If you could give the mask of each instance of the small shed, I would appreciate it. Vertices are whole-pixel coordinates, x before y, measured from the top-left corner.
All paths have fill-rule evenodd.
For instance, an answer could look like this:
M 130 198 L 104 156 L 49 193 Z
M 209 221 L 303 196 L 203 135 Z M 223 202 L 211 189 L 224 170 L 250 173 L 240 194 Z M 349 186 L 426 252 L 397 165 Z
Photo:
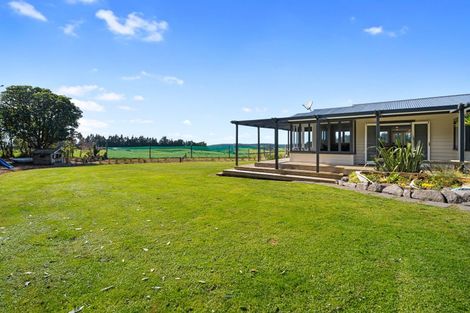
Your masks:
M 33 164 L 38 165 L 48 165 L 63 164 L 65 163 L 64 152 L 62 148 L 57 148 L 55 149 L 39 149 L 34 151 L 33 154 Z

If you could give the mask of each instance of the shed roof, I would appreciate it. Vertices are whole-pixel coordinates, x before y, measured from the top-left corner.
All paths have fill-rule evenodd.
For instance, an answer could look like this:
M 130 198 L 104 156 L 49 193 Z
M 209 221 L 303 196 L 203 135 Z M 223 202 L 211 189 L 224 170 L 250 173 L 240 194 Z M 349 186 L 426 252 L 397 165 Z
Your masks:
M 52 154 L 62 150 L 62 149 L 60 146 L 59 148 L 53 149 L 37 149 L 33 151 L 33 154 Z

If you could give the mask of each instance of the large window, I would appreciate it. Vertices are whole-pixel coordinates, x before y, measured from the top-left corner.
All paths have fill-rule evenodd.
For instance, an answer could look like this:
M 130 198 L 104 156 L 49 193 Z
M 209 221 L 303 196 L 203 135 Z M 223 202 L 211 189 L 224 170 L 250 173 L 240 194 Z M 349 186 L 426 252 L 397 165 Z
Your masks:
M 329 152 L 352 152 L 353 150 L 352 142 L 353 126 L 353 121 L 339 121 L 337 122 L 333 122 L 321 123 L 320 128 L 320 138 L 321 142 L 320 151 Z
M 349 153 L 353 152 L 353 121 L 348 120 L 346 121 L 340 121 L 322 122 L 320 125 L 320 151 L 324 152 L 341 153 Z M 314 120 L 310 123 L 298 124 L 291 124 L 291 151 L 295 151 L 314 152 L 316 144 L 316 126 Z

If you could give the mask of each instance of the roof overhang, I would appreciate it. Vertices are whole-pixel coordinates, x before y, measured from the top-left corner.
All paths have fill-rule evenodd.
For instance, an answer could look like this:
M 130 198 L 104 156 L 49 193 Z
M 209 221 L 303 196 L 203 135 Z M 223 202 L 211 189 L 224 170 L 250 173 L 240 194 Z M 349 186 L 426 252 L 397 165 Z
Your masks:
M 325 120 L 332 119 L 347 119 L 366 118 L 375 117 L 378 112 L 382 117 L 410 115 L 434 114 L 443 113 L 453 113 L 457 112 L 460 105 L 463 105 L 466 112 L 470 107 L 470 103 L 466 104 L 462 104 L 447 106 L 427 108 L 420 108 L 396 110 L 375 111 L 359 112 L 353 112 L 337 114 L 331 114 L 304 116 L 295 117 L 295 116 L 292 117 L 287 121 L 291 123 L 293 122 L 310 121 L 315 120 L 318 118 Z
M 276 127 L 281 130 L 290 130 L 290 126 L 288 120 L 289 120 L 288 116 L 283 118 L 279 118 L 257 119 L 251 120 L 231 121 L 232 125 L 233 124 L 252 127 L 257 127 L 264 128 L 275 129 Z

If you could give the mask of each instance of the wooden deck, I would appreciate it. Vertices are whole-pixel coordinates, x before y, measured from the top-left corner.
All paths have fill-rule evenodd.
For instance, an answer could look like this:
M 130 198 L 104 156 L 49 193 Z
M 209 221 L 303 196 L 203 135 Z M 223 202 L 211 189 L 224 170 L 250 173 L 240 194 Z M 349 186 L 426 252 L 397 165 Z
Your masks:
M 320 164 L 320 171 L 316 173 L 316 166 L 312 164 L 297 162 L 292 162 L 288 159 L 281 159 L 279 162 L 279 169 L 275 169 L 275 165 L 274 161 L 264 161 L 253 164 L 236 166 L 235 168 L 225 170 L 217 175 L 224 176 L 238 177 L 287 181 L 302 181 L 328 183 L 336 183 L 337 180 L 353 171 L 365 169 L 363 166 L 343 166 L 324 164 Z

